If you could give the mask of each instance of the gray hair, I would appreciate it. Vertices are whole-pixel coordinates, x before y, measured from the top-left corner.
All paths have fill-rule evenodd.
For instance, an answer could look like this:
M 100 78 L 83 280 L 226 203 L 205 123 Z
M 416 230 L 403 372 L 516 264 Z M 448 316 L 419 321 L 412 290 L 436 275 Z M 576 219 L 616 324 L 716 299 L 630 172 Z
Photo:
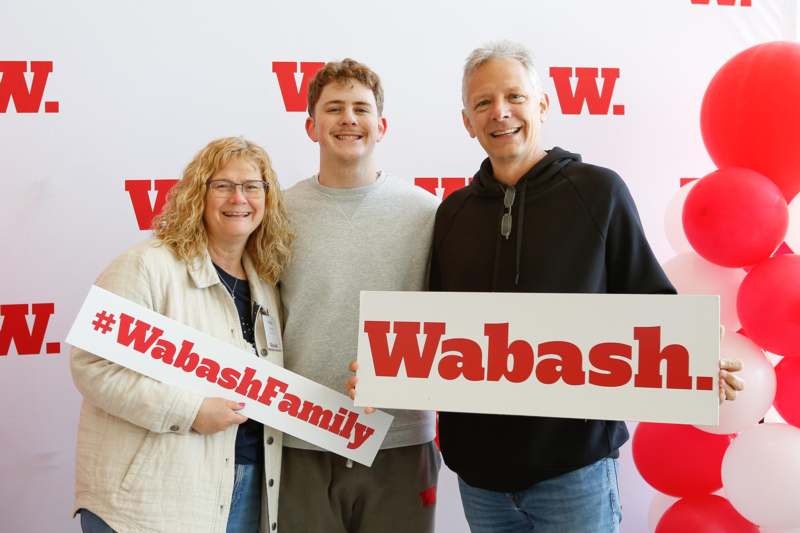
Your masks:
M 468 78 L 474 71 L 489 60 L 498 59 L 513 59 L 518 61 L 525 69 L 529 76 L 533 88 L 537 97 L 543 93 L 542 83 L 535 68 L 531 53 L 524 45 L 508 40 L 491 41 L 472 51 L 467 58 L 464 67 L 462 79 L 462 103 L 466 104 L 466 91 Z

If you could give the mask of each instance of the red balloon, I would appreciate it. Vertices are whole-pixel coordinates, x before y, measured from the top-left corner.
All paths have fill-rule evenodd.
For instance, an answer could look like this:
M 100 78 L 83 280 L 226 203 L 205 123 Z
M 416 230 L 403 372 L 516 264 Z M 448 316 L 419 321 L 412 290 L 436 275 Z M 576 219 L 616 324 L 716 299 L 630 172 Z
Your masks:
M 767 178 L 749 169 L 733 167 L 712 172 L 697 182 L 685 200 L 682 216 L 685 233 L 694 250 L 707 261 L 726 267 L 740 267 L 753 265 L 769 257 L 782 242 L 787 230 L 789 217 L 787 204 L 777 186 Z
M 777 184 L 788 202 L 800 191 L 800 94 L 800 43 L 780 41 L 757 45 L 739 53 L 722 66 L 709 84 L 703 99 L 701 113 L 701 130 L 706 149 L 718 168 L 735 167 L 749 168 L 762 174 Z
M 758 533 L 759 528 L 740 515 L 728 500 L 716 495 L 706 495 L 702 496 L 682 499 L 673 504 L 662 516 L 654 532 L 656 533 Z
M 743 327 L 747 332 L 749 338 L 768 351 L 778 354 L 800 354 L 800 256 L 793 254 L 786 254 L 770 258 L 758 264 L 749 272 L 740 286 L 737 298 L 737 312 Z
M 642 477 L 658 491 L 676 497 L 698 496 L 712 493 L 722 487 L 721 467 L 724 454 L 731 441 L 731 436 L 708 433 L 688 425 L 664 424 L 641 422 L 636 428 L 632 444 L 634 461 Z
M 800 357 L 791 357 L 787 356 L 782 359 L 775 368 L 777 385 L 774 403 L 774 407 L 785 421 L 795 426 L 800 427 Z

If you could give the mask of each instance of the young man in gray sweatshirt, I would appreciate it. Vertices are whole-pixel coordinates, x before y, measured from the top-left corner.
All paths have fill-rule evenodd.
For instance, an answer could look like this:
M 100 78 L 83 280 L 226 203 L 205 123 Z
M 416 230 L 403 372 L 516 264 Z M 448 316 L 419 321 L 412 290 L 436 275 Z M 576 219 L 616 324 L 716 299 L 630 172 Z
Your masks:
M 351 375 L 347 365 L 356 357 L 360 290 L 422 290 L 425 286 L 437 200 L 433 196 L 378 169 L 373 150 L 386 134 L 387 119 L 382 115 L 383 93 L 379 77 L 365 65 L 349 59 L 326 64 L 309 84 L 307 134 L 320 148 L 319 172 L 284 193 L 295 237 L 292 261 L 280 280 L 284 310 L 284 361 L 286 368 L 339 391 Z M 434 444 L 435 422 L 432 412 L 393 410 L 394 422 L 371 469 L 286 435 L 280 496 L 281 532 L 286 533 L 352 533 L 433 532 L 435 495 L 440 456 Z

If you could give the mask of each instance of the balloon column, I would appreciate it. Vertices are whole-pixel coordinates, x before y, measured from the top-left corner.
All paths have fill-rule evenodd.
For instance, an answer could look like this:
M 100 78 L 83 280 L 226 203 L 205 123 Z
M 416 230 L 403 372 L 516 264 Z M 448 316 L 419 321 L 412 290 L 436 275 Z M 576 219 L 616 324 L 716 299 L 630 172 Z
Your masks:
M 734 56 L 714 75 L 703 98 L 700 121 L 704 145 L 718 169 L 681 190 L 670 203 L 665 220 L 669 240 L 678 255 L 663 266 L 679 293 L 720 294 L 721 320 L 727 329 L 721 344 L 721 357 L 743 361 L 746 388 L 734 402 L 727 402 L 720 408 L 720 426 L 710 427 L 639 423 L 633 438 L 633 458 L 642 477 L 662 494 L 678 498 L 650 528 L 659 533 L 686 532 L 736 532 L 800 528 L 800 380 L 800 254 L 800 188 L 800 43 L 774 42 L 754 46 Z M 782 356 L 775 367 L 763 350 Z M 766 414 L 782 423 L 762 423 Z

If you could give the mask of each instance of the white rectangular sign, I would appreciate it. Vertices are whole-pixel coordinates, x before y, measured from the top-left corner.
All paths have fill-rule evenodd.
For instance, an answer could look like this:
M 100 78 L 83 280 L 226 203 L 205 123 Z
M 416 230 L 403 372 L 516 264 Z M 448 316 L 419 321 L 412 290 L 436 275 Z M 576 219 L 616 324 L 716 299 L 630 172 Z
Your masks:
M 276 365 L 260 359 L 254 355 L 134 303 L 99 287 L 93 285 L 66 339 L 68 343 L 164 383 L 189 389 L 206 396 L 217 396 L 246 403 L 241 413 L 267 425 L 370 467 L 394 417 L 382 412 L 367 415 L 346 396 Z
M 673 295 L 471 293 L 437 292 L 361 292 L 356 405 L 396 408 L 613 420 L 631 420 L 708 425 L 718 425 L 719 300 L 717 296 Z

